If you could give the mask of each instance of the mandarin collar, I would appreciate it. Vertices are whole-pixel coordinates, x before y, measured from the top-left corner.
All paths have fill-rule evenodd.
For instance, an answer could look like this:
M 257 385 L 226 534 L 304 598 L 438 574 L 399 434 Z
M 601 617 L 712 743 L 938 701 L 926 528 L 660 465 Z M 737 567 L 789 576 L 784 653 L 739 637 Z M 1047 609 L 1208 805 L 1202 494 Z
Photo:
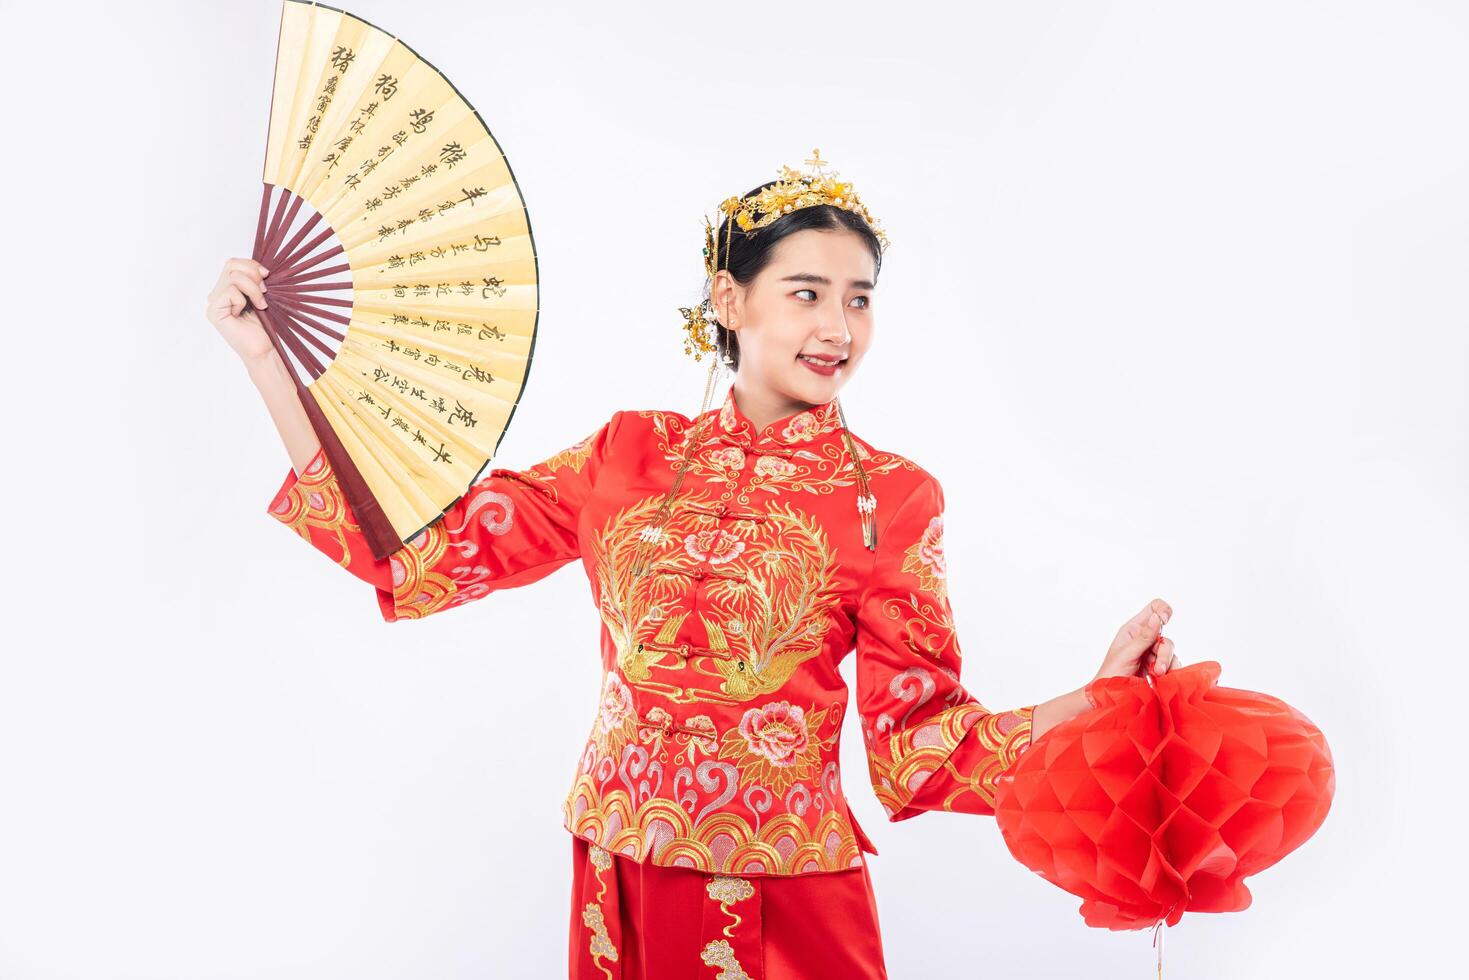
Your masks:
M 755 426 L 739 408 L 735 400 L 734 383 L 730 382 L 722 406 L 712 411 L 710 435 L 744 446 L 767 444 L 796 447 L 816 440 L 831 433 L 840 432 L 842 427 L 836 399 L 788 414 L 771 422 L 757 432 Z

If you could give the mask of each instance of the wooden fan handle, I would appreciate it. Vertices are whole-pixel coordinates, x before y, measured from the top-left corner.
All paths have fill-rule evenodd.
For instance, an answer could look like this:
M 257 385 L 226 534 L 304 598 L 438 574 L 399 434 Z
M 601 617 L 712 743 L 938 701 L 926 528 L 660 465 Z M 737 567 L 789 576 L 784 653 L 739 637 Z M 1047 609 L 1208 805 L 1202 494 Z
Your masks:
M 289 356 L 283 334 L 273 315 L 267 311 L 252 306 L 273 346 L 294 382 L 298 396 L 312 426 L 375 559 L 382 560 L 402 547 L 403 543 L 297 369 L 296 362 Z M 282 250 L 281 243 L 304 201 L 287 188 L 276 199 L 272 214 L 271 201 L 277 188 L 267 181 L 263 183 L 262 194 L 252 257 L 277 273 L 277 280 L 298 281 L 320 277 L 324 273 L 303 274 L 306 269 L 341 251 L 341 246 L 315 256 L 309 254 L 332 233 L 328 227 L 303 248 L 300 240 L 315 226 L 320 216 L 314 214 Z
M 267 334 L 295 384 L 299 399 L 319 439 L 349 506 L 354 514 L 375 559 L 382 560 L 401 548 L 403 542 L 384 512 L 312 394 L 301 379 L 280 338 L 278 329 L 268 310 L 255 308 L 254 312 L 261 320 Z

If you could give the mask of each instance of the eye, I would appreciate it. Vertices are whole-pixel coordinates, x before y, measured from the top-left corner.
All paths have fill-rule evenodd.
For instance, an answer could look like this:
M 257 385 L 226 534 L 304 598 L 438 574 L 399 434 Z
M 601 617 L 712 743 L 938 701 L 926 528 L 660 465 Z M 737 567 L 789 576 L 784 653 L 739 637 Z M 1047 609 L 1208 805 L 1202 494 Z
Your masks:
M 871 304 L 871 300 L 869 296 L 864 295 L 853 298 L 855 300 L 861 300 L 860 310 L 869 308 Z M 814 289 L 807 288 L 795 292 L 794 295 L 799 296 L 804 293 L 811 293 L 810 301 L 815 301 L 816 298 Z

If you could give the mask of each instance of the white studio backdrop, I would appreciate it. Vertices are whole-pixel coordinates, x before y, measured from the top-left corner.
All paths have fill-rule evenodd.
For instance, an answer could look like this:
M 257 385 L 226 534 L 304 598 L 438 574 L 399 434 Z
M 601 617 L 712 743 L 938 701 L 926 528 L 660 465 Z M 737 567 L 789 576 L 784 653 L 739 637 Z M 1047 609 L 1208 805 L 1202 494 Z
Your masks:
M 854 430 L 934 471 L 947 490 L 947 549 L 968 687 L 993 709 L 1041 701 L 1089 680 L 1119 625 L 1155 595 L 1170 601 L 1179 658 L 1221 662 L 1221 683 L 1284 697 L 1325 730 L 1339 768 L 1336 800 L 1322 831 L 1276 867 L 1248 880 L 1256 900 L 1243 914 L 1188 916 L 1166 935 L 1165 976 L 1189 979 L 1420 976 L 1457 948 L 1460 816 L 1466 553 L 1466 92 L 1468 11 L 1460 4 L 1315 2 L 1169 3 L 511 4 L 353 0 L 348 9 L 408 41 L 465 92 L 507 152 L 529 206 L 544 288 L 535 368 L 499 462 L 522 467 L 584 436 L 618 408 L 698 409 L 704 368 L 682 354 L 679 313 L 700 287 L 701 216 L 817 148 L 861 193 L 893 237 L 876 297 L 877 345 L 842 394 Z M 250 252 L 279 19 L 277 0 L 1 5 L 8 45 L 8 416 L 28 431 L 4 481 L 11 521 L 0 698 L 0 972 L 2 980 L 450 980 L 565 976 L 571 860 L 559 810 L 597 703 L 597 620 L 579 567 L 417 623 L 383 624 L 370 591 L 265 514 L 290 465 L 254 388 L 202 313 L 224 259 Z M 1087 929 L 1070 897 L 1011 859 L 991 817 L 935 813 L 889 825 L 871 792 L 855 725 L 847 727 L 845 788 L 882 854 L 871 861 L 892 977 L 1152 977 L 1151 935 Z

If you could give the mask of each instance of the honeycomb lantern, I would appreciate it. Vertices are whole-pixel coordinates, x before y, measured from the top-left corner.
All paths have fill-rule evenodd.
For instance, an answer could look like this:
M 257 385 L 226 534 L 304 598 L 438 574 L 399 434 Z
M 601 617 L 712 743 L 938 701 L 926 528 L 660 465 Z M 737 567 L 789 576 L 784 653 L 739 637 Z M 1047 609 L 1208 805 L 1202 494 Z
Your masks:
M 1310 838 L 1325 820 L 1336 785 L 1331 753 L 1322 733 L 1304 714 L 1277 698 L 1257 692 L 1217 686 L 1221 665 L 1207 660 L 1154 677 L 1109 677 L 1091 682 L 1086 689 L 1096 707 L 1049 730 L 998 780 L 995 820 L 1014 858 L 1082 901 L 1080 912 L 1088 926 L 1122 931 L 1178 923 L 1185 912 L 1228 912 L 1246 909 L 1253 899 L 1243 879 L 1275 864 Z

